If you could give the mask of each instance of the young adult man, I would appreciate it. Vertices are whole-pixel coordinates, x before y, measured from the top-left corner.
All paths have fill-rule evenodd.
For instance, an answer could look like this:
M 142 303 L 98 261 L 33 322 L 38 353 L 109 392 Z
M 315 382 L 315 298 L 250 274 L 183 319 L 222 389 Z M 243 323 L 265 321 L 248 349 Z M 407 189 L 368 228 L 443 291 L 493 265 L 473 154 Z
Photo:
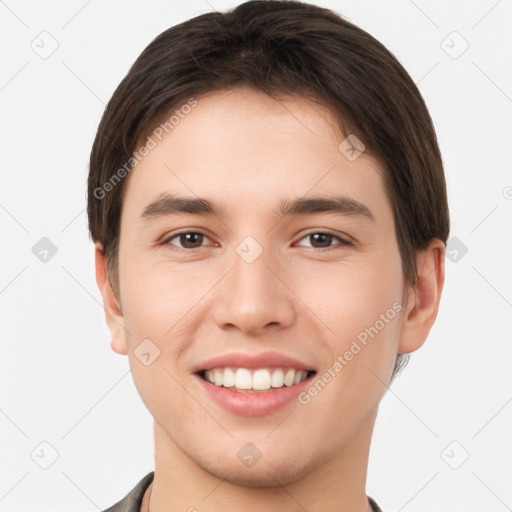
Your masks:
M 422 346 L 436 318 L 444 281 L 444 259 L 449 223 L 443 166 L 431 120 L 417 87 L 396 59 L 370 35 L 327 9 L 292 1 L 247 2 L 226 13 L 207 13 L 162 32 L 141 54 L 107 105 L 91 152 L 88 204 L 89 225 L 96 248 L 96 273 L 115 352 L 128 356 L 135 385 L 154 419 L 155 468 L 108 512 L 233 511 L 328 511 L 361 512 L 381 510 L 365 489 L 369 450 L 379 402 L 407 356 Z

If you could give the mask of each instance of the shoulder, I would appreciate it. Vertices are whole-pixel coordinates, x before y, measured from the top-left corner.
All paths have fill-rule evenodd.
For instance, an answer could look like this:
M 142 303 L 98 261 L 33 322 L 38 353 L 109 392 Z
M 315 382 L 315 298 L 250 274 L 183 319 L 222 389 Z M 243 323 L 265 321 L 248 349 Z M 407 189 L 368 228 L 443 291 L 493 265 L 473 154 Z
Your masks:
M 154 474 L 154 470 L 142 478 L 128 494 L 121 500 L 103 512 L 140 512 L 141 503 L 145 492 L 153 480 Z

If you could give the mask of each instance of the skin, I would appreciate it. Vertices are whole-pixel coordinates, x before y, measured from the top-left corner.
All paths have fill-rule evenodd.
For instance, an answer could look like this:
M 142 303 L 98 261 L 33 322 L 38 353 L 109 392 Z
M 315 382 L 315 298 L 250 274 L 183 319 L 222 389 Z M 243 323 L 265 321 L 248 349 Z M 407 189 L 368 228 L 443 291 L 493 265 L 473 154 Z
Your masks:
M 405 287 L 391 207 L 384 189 L 381 163 L 366 152 L 351 162 L 337 149 L 343 138 L 326 108 L 291 95 L 277 101 L 253 89 L 241 87 L 199 96 L 197 106 L 131 171 L 123 201 L 119 255 L 119 291 L 117 299 L 108 280 L 101 244 L 96 245 L 96 273 L 115 352 L 128 356 L 136 388 L 155 421 L 155 475 L 151 490 L 151 512 L 195 509 L 214 512 L 279 510 L 285 512 L 308 510 L 366 512 L 369 508 L 365 490 L 369 449 L 378 407 L 391 376 L 396 354 L 413 352 L 423 345 L 435 320 L 444 281 L 444 243 L 435 239 L 426 250 L 418 251 L 418 280 L 416 289 Z M 194 365 L 216 355 L 238 351 L 252 353 L 274 350 L 306 361 L 321 374 L 345 352 L 363 328 L 373 325 L 396 301 L 404 307 L 306 406 L 294 401 L 275 413 L 259 417 L 243 417 L 222 408 L 211 400 L 190 372 Z M 376 220 L 330 213 L 280 217 L 272 212 L 282 199 L 335 193 L 354 198 L 369 207 Z M 214 199 L 223 203 L 226 218 L 186 215 L 140 220 L 143 208 L 163 191 Z M 250 265 L 239 256 L 235 248 L 249 235 L 257 240 L 264 252 Z M 132 352 L 145 337 L 158 346 L 161 355 L 146 367 Z M 248 441 L 257 446 L 263 457 L 250 469 L 240 462 L 236 454 Z M 328 229 L 354 242 L 344 246 L 335 238 L 322 244 L 308 236 Z M 204 233 L 190 250 L 181 236 L 159 245 L 178 230 Z

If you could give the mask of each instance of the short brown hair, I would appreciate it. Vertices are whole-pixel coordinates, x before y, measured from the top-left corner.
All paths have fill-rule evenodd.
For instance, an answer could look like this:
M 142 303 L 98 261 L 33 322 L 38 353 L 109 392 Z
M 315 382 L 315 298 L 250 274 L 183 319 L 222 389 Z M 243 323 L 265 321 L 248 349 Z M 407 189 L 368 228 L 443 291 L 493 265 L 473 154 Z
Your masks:
M 109 278 L 115 293 L 119 293 L 118 270 L 117 264 L 120 230 L 120 215 L 126 179 L 112 180 L 128 173 L 132 156 L 140 143 L 162 117 L 194 95 L 241 85 L 251 86 L 275 98 L 280 92 L 299 95 L 328 107 L 336 117 L 343 132 L 356 135 L 384 166 L 386 192 L 392 206 L 405 283 L 413 287 L 417 278 L 416 249 L 426 248 L 432 239 L 439 238 L 446 244 L 449 232 L 449 215 L 443 165 L 432 121 L 418 88 L 400 63 L 379 41 L 332 10 L 293 0 L 262 0 L 246 2 L 231 10 L 203 14 L 165 30 L 146 47 L 115 91 L 104 112 L 91 150 L 88 183 L 88 219 L 92 240 L 101 242 L 106 258 Z M 392 379 L 409 357 L 398 353 Z

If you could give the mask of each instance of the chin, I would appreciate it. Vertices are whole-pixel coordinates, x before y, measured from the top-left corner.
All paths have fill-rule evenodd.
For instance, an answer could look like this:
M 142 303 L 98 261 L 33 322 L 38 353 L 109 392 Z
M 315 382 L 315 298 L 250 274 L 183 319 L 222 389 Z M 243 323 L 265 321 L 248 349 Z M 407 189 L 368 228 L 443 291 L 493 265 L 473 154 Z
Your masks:
M 196 461 L 206 471 L 217 478 L 233 485 L 252 488 L 257 488 L 280 487 L 294 482 L 306 476 L 314 467 L 313 463 L 298 468 L 296 459 L 292 464 L 291 460 L 297 453 L 291 454 L 283 461 L 264 461 L 263 457 L 251 468 L 245 468 L 241 462 L 237 459 L 235 465 L 231 458 L 227 460 L 221 466 L 218 462 L 213 465 L 203 465 L 200 461 Z

